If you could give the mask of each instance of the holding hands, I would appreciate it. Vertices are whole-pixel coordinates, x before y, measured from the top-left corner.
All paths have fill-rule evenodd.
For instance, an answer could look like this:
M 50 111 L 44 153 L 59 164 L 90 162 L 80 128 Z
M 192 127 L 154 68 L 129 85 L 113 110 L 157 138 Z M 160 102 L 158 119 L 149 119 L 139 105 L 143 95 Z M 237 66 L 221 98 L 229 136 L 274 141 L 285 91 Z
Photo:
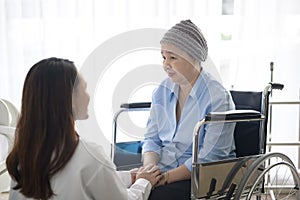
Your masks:
M 143 178 L 147 180 L 151 183 L 152 187 L 154 187 L 159 183 L 160 183 L 163 178 L 163 175 L 161 171 L 157 165 L 151 165 L 150 163 L 150 165 L 139 167 L 141 168 L 135 168 L 131 170 L 130 170 L 132 181 L 132 183 L 136 182 L 134 181 L 140 178 Z

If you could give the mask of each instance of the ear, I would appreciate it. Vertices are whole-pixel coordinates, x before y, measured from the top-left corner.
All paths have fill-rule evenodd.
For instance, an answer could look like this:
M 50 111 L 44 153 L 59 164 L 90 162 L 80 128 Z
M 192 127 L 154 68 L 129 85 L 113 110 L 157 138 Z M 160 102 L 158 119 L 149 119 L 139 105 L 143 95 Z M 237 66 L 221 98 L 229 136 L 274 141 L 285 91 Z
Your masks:
M 195 69 L 199 72 L 201 72 L 202 69 L 201 62 L 194 60 L 194 64 L 193 65 Z

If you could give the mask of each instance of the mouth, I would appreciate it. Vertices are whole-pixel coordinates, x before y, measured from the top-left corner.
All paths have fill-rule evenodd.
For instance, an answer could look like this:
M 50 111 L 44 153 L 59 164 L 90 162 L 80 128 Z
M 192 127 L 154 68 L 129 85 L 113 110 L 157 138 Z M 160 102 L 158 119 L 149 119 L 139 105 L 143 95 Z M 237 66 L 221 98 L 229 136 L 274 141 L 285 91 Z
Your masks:
M 176 73 L 167 73 L 169 77 L 173 77 L 175 74 Z
M 177 73 L 167 70 L 166 72 L 169 77 L 171 77 L 175 75 Z

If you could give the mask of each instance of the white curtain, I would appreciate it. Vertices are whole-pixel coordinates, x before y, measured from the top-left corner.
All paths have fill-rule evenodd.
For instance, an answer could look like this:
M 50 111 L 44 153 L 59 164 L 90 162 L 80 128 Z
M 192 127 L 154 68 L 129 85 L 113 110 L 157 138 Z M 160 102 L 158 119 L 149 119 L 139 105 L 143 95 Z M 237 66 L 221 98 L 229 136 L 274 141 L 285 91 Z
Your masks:
M 109 1 L 99 0 L 0 0 L 0 79 L 1 83 L 0 92 L 2 98 L 10 100 L 19 108 L 21 99 L 22 85 L 26 74 L 29 68 L 35 63 L 42 58 L 54 56 L 67 58 L 74 61 L 79 67 L 87 56 L 99 45 L 106 40 L 125 31 L 142 28 L 168 28 L 183 19 L 191 18 L 206 30 L 207 19 L 210 14 L 216 15 L 221 8 L 221 5 L 219 1 L 212 2 L 204 0 L 184 1 L 164 0 L 166 1 L 150 0 L 145 1 L 133 0 L 113 0 Z
M 296 0 L 287 0 L 289 1 L 279 0 L 275 1 L 271 0 L 256 1 L 249 0 L 235 1 L 235 8 L 233 36 L 232 42 L 235 46 L 232 49 L 232 65 L 230 65 L 232 72 L 231 78 L 228 82 L 233 81 L 231 84 L 237 89 L 247 90 L 247 88 L 254 88 L 256 91 L 271 80 L 270 62 L 274 62 L 273 81 L 284 84 L 284 89 L 280 91 L 273 90 L 271 101 L 292 101 L 300 100 L 300 83 L 299 79 L 300 75 L 300 56 L 300 1 Z M 270 115 L 271 119 L 271 132 L 268 139 L 274 142 L 295 142 L 299 141 L 300 131 L 300 105 L 289 105 L 273 105 Z M 296 146 L 273 146 L 270 151 L 277 151 L 282 152 L 288 155 L 294 160 L 296 165 L 300 168 L 299 161 L 299 148 Z
M 238 0 L 232 1 L 208 0 L 94 0 L 0 0 L 0 97 L 11 101 L 20 109 L 22 87 L 25 76 L 29 68 L 40 59 L 53 56 L 67 58 L 74 61 L 79 69 L 88 55 L 96 48 L 104 42 L 117 35 L 131 30 L 143 28 L 160 28 L 167 29 L 183 19 L 190 19 L 200 27 L 208 41 L 209 54 L 221 76 L 224 84 L 229 88 L 248 90 L 261 90 L 270 80 L 269 62 L 274 62 L 274 81 L 285 84 L 285 89 L 280 92 L 274 92 L 273 98 L 280 99 L 299 99 L 300 49 L 300 1 L 296 0 Z M 297 115 L 291 119 L 287 114 L 283 125 L 279 128 L 284 134 L 293 133 L 293 139 L 298 139 L 297 130 L 299 119 Z M 233 13 L 221 14 L 226 2 L 232 2 Z M 112 118 L 108 118 L 106 123 L 110 124 Z M 300 108 L 295 108 L 292 112 Z

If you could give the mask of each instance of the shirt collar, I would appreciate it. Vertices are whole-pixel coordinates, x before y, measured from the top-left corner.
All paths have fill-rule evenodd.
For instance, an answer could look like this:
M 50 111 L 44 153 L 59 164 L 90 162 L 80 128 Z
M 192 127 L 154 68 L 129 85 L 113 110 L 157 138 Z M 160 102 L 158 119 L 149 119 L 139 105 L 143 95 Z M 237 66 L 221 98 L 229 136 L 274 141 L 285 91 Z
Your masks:
M 169 97 L 169 101 L 171 101 L 174 96 L 178 99 L 179 88 L 178 84 L 172 83 L 171 91 Z

